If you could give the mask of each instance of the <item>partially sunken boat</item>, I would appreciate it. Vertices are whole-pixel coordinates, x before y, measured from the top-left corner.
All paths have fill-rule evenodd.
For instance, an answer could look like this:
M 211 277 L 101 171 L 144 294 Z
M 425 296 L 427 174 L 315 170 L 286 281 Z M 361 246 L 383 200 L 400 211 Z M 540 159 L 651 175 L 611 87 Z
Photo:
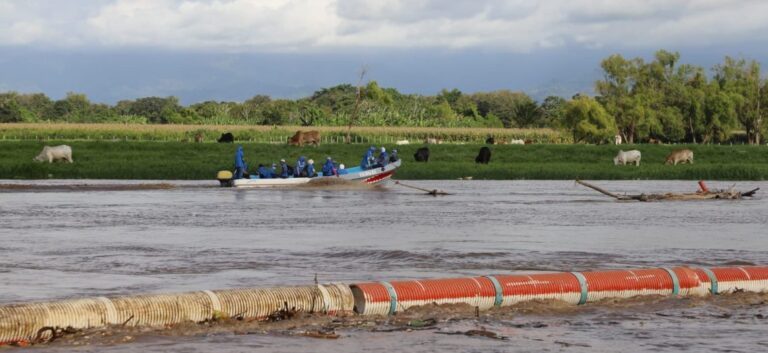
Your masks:
M 262 178 L 256 176 L 240 179 L 232 179 L 232 173 L 228 171 L 220 171 L 217 178 L 223 187 L 249 188 L 295 187 L 312 182 L 324 183 L 331 179 L 343 181 L 356 182 L 372 185 L 379 185 L 387 183 L 401 165 L 401 161 L 399 158 L 397 161 L 389 163 L 384 167 L 380 167 L 364 170 L 358 166 L 340 170 L 338 175 L 333 175 L 325 176 L 321 174 L 316 177 Z

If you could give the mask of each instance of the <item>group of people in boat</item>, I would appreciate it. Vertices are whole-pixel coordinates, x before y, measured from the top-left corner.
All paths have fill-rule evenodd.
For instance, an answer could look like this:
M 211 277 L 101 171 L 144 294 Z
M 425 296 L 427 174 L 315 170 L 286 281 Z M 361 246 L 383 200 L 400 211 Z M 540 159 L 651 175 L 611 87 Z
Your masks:
M 285 159 L 280 159 L 279 172 L 277 163 L 272 163 L 270 167 L 260 163 L 257 170 L 259 178 L 263 178 L 267 179 L 272 178 L 309 177 L 317 177 L 318 175 L 313 159 L 308 159 L 304 156 L 300 156 L 293 167 L 288 164 Z M 391 155 L 388 154 L 385 147 L 381 147 L 378 157 L 374 156 L 376 150 L 376 146 L 371 146 L 366 152 L 359 167 L 363 170 L 384 167 L 390 163 L 398 160 L 397 150 L 393 150 Z M 235 168 L 234 179 L 249 178 L 247 171 L 248 167 L 244 157 L 243 147 L 238 145 L 235 155 Z M 339 175 L 348 173 L 343 164 L 336 163 L 330 156 L 327 156 L 321 170 L 323 176 Z
M 391 155 L 388 154 L 385 147 L 381 147 L 378 157 L 375 157 L 376 148 L 375 146 L 371 146 L 364 155 L 360 165 L 361 169 L 366 170 L 375 168 L 384 167 L 388 164 L 397 161 L 398 158 L 396 149 L 393 150 Z

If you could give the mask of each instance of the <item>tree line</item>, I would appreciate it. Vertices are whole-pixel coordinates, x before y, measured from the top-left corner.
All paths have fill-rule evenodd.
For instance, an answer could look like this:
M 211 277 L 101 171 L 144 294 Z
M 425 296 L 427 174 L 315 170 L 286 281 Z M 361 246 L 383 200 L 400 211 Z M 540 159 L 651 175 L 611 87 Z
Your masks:
M 61 100 L 53 100 L 41 93 L 0 92 L 0 122 L 110 122 L 156 124 L 220 124 L 255 125 L 345 126 L 352 121 L 359 126 L 538 128 L 547 127 L 566 131 L 574 142 L 603 143 L 611 140 L 619 133 L 627 143 L 652 141 L 702 143 L 718 143 L 730 140 L 734 131 L 742 131 L 747 143 L 760 143 L 767 129 L 763 119 L 768 98 L 767 81 L 761 77 L 760 65 L 756 61 L 727 57 L 708 72 L 702 67 L 680 63 L 680 53 L 659 50 L 650 63 L 642 59 L 612 55 L 601 61 L 603 77 L 595 83 L 595 95 L 577 94 L 568 99 L 551 95 L 539 103 L 523 92 L 504 90 L 466 94 L 457 89 L 443 90 L 435 95 L 403 94 L 393 88 L 382 88 L 375 80 L 359 86 L 344 84 L 318 90 L 308 97 L 294 100 L 257 95 L 243 102 L 208 101 L 182 106 L 176 97 L 149 97 L 120 101 L 112 105 L 91 102 L 85 94 L 69 93 Z

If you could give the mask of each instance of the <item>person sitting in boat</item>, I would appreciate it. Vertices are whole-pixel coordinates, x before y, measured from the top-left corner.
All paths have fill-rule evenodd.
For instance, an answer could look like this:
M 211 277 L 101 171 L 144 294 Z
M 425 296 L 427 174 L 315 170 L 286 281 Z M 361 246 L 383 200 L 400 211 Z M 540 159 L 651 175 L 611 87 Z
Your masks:
M 360 165 L 361 169 L 366 170 L 372 168 L 372 167 L 375 162 L 374 156 L 373 155 L 375 151 L 375 147 L 371 146 L 366 152 L 362 160 Z
M 304 156 L 300 156 L 296 163 L 296 165 L 294 169 L 294 176 L 297 177 L 305 177 L 307 176 L 306 169 L 306 159 Z
M 397 150 L 393 148 L 392 153 L 389 158 L 389 162 L 392 163 L 397 161 L 398 159 Z
M 339 164 L 339 167 L 337 171 L 337 175 L 343 175 L 348 173 L 349 172 L 345 169 L 345 165 L 343 164 Z
M 309 159 L 307 163 L 306 170 L 306 176 L 312 178 L 317 176 L 317 173 L 315 172 L 314 161 L 313 159 Z
M 235 172 L 234 179 L 239 179 L 243 178 L 244 173 L 247 168 L 246 161 L 245 163 L 244 156 L 243 148 L 240 144 L 236 150 L 234 165 L 235 163 Z
M 329 156 L 328 156 L 324 165 L 323 166 L 322 170 L 323 176 L 339 175 L 337 173 L 337 172 L 336 168 L 331 157 Z
M 381 151 L 377 160 L 376 161 L 375 167 L 385 167 L 389 162 L 389 157 L 386 151 L 386 147 L 381 147 Z
M 272 170 L 262 164 L 260 164 L 258 169 L 259 177 L 265 179 L 274 178 L 274 174 Z
M 293 175 L 293 171 L 292 167 L 288 165 L 285 159 L 281 159 L 280 162 L 281 169 L 280 174 L 279 173 L 280 178 L 288 178 Z
M 271 170 L 272 174 L 272 178 L 276 178 L 278 177 L 277 168 L 276 169 L 277 165 L 274 163 L 272 163 Z

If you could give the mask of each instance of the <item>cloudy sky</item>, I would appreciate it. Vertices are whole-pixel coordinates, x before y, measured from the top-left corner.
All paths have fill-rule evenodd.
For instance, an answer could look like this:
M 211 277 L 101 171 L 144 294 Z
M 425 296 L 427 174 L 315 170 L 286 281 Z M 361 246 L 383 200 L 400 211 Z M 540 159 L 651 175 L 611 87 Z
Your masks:
M 363 66 L 367 69 L 367 78 L 408 93 L 433 94 L 443 88 L 458 88 L 466 93 L 499 89 L 524 90 L 538 99 L 550 94 L 567 96 L 591 90 L 593 81 L 600 77 L 599 60 L 612 53 L 650 58 L 658 48 L 681 52 L 683 61 L 709 68 L 728 54 L 768 63 L 768 1 L 753 0 L 359 0 L 0 0 L 0 91 L 43 92 L 56 99 L 71 91 L 87 94 L 93 101 L 111 103 L 118 100 L 149 96 L 179 96 L 184 104 L 206 100 L 243 100 L 257 94 L 295 98 L 308 95 L 318 88 L 354 81 Z

